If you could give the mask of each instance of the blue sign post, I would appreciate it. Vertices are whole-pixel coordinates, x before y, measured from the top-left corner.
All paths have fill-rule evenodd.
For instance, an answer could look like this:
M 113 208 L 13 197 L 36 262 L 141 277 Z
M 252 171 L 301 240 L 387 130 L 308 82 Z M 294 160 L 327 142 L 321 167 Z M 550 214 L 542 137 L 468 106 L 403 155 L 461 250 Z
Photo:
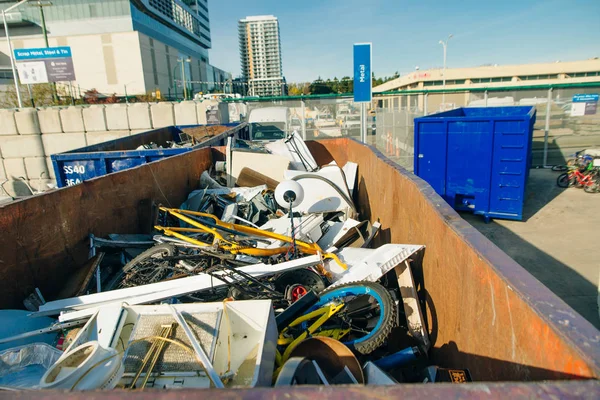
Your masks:
M 371 62 L 372 49 L 371 48 L 371 43 L 361 43 L 357 44 L 354 44 L 354 103 L 371 102 L 372 97 Z
M 371 77 L 372 65 L 372 47 L 371 43 L 359 43 L 354 44 L 353 55 L 354 64 L 353 68 L 354 74 L 354 84 L 353 88 L 354 94 L 354 103 L 361 103 L 361 139 L 365 144 L 367 133 L 367 121 L 366 104 L 371 102 L 372 98 L 372 81 Z

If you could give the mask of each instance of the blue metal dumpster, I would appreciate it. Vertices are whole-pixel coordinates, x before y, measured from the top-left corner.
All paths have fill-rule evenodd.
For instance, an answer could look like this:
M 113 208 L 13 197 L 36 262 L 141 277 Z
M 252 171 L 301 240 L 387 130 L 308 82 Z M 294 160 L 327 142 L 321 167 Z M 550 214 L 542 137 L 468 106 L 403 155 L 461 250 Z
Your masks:
M 512 107 L 462 108 L 414 119 L 414 173 L 426 181 L 456 210 L 471 211 L 487 219 L 494 218 L 521 220 L 527 180 L 531 163 L 532 132 L 536 114 L 535 107 Z
M 153 130 L 122 138 L 53 155 L 51 157 L 58 187 L 71 186 L 92 178 L 127 169 L 140 165 L 203 147 L 225 145 L 227 137 L 234 135 L 242 139 L 247 139 L 247 131 L 245 122 L 217 125 L 203 125 L 171 126 Z M 154 143 L 164 147 L 168 141 L 181 143 L 181 133 L 193 136 L 199 142 L 193 146 L 187 147 L 148 149 L 137 150 L 139 146 Z

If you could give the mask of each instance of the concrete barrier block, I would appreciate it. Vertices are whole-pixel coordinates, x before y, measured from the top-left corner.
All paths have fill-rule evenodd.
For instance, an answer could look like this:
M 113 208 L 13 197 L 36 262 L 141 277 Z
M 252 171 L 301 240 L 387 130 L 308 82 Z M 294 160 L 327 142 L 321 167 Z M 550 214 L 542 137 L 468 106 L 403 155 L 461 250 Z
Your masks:
M 15 110 L 8 109 L 6 110 L 0 110 L 0 135 L 17 135 L 18 133 L 15 118 Z
M 42 108 L 38 110 L 38 120 L 39 118 L 40 129 L 43 134 L 58 133 L 62 133 L 63 131 L 60 116 L 60 110 L 57 108 Z
M 74 106 L 59 110 L 62 125 L 64 133 L 71 133 L 84 132 L 85 130 L 83 118 L 82 113 L 82 108 L 78 106 Z
M 45 151 L 47 156 L 60 153 L 79 148 L 87 146 L 86 138 L 84 133 L 67 133 L 60 135 L 42 135 L 42 139 Z
M 23 177 L 27 180 L 27 175 L 25 166 L 23 158 L 16 158 L 12 159 L 4 159 L 4 167 L 6 175 L 10 179 L 18 179 L 19 177 Z
M 198 118 L 196 108 L 196 103 L 193 101 L 184 101 L 174 105 L 175 125 L 198 125 Z
M 105 109 L 105 105 L 92 105 L 87 107 L 82 110 L 82 114 L 86 133 L 87 132 L 106 131 L 108 130 L 106 120 Z
M 41 135 L 28 135 L 24 136 L 20 135 L 14 136 L 0 136 L 0 151 L 4 159 L 14 158 L 35 157 L 40 157 L 44 156 L 44 149 Z
M 23 197 L 32 195 L 31 186 L 29 185 L 29 181 L 25 180 L 25 181 L 18 179 L 11 179 L 2 186 L 11 197 Z
M 128 117 L 128 109 L 127 105 L 123 104 L 113 104 L 105 106 L 106 123 L 108 130 L 128 130 L 130 129 Z
M 53 164 L 51 158 L 49 157 L 45 157 L 45 160 L 50 178 L 55 179 L 56 177 Z
M 107 131 L 103 132 L 90 132 L 86 133 L 86 137 L 88 146 L 94 145 L 96 144 L 114 140 L 129 136 L 129 131 Z
M 173 104 L 169 102 L 163 102 L 159 103 L 151 104 L 150 109 L 151 116 L 152 120 L 152 125 L 154 129 L 166 127 L 175 125 L 174 113 Z
M 39 122 L 38 111 L 37 109 L 29 108 L 20 109 L 15 112 L 14 116 L 17 128 L 19 134 L 24 135 L 39 135 L 41 131 Z
M 209 102 L 203 101 L 204 102 L 200 102 L 196 103 L 197 116 L 198 124 L 203 125 L 207 124 L 207 119 L 206 115 L 207 107 L 209 104 Z
M 50 177 L 45 157 L 29 157 L 24 159 L 25 167 L 28 179 L 47 179 Z
M 129 128 L 133 130 L 136 129 L 143 129 L 148 130 L 152 129 L 152 124 L 149 105 L 148 103 L 136 103 L 127 107 L 127 112 L 129 120 Z

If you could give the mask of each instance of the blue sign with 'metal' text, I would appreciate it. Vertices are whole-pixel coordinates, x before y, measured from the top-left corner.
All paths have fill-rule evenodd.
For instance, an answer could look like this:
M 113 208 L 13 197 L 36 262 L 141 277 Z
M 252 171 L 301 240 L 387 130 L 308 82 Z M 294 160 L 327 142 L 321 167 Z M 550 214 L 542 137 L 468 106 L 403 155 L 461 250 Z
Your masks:
M 14 52 L 15 60 L 19 61 L 30 60 L 42 59 L 61 58 L 68 58 L 72 57 L 71 48 L 68 46 L 61 46 L 63 47 L 39 48 L 15 49 Z
M 361 43 L 357 44 L 354 44 L 354 51 L 353 55 L 354 65 L 354 102 L 371 102 L 372 97 L 371 62 L 372 51 L 371 50 L 371 43 Z

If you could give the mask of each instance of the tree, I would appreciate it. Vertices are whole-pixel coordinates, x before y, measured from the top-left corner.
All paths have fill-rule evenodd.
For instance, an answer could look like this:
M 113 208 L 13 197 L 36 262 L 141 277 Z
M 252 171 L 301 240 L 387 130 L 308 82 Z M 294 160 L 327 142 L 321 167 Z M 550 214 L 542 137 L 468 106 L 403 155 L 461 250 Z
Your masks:
M 329 94 L 333 92 L 331 86 L 327 85 L 327 83 L 322 81 L 320 77 L 319 78 L 311 83 L 309 88 L 310 94 Z

